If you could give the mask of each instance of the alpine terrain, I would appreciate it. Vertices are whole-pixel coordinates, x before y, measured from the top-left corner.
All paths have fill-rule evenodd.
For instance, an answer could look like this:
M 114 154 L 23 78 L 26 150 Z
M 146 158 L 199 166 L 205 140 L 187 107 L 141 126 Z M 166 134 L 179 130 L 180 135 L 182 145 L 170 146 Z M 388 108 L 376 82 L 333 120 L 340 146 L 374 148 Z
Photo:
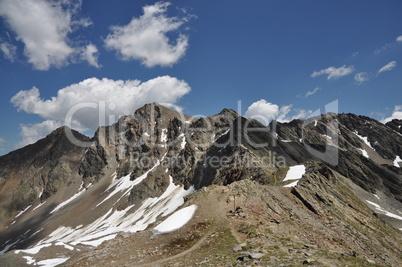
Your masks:
M 99 128 L 93 137 L 89 138 L 65 126 L 54 131 L 44 139 L 0 157 L 0 266 L 224 266 L 298 266 L 302 265 L 323 266 L 402 266 L 402 120 L 394 120 L 384 124 L 371 118 L 352 114 L 325 114 L 305 120 L 294 120 L 288 123 L 272 122 L 266 127 L 256 120 L 244 118 L 233 110 L 225 109 L 214 116 L 195 118 L 156 103 L 144 105 L 132 115 L 123 116 L 113 125 Z

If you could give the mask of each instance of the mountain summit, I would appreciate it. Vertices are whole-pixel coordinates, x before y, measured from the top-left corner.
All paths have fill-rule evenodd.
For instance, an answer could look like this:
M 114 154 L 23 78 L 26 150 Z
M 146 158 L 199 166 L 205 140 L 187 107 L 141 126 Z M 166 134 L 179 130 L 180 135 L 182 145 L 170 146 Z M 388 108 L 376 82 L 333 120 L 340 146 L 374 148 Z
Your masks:
M 213 116 L 197 118 L 154 102 L 144 106 L 131 115 L 123 116 L 113 125 L 99 128 L 92 139 L 66 127 L 59 128 L 45 138 L 33 144 L 0 157 L 0 259 L 1 266 L 51 263 L 71 266 L 92 265 L 96 266 L 115 265 L 172 265 L 185 266 L 198 264 L 217 265 L 248 265 L 252 263 L 263 265 L 298 265 L 302 264 L 359 266 L 373 264 L 399 266 L 402 261 L 402 148 L 401 121 L 396 120 L 383 124 L 371 118 L 349 114 L 326 114 L 304 120 L 295 120 L 288 123 L 272 122 L 267 128 L 257 121 L 244 118 L 233 110 L 225 109 Z

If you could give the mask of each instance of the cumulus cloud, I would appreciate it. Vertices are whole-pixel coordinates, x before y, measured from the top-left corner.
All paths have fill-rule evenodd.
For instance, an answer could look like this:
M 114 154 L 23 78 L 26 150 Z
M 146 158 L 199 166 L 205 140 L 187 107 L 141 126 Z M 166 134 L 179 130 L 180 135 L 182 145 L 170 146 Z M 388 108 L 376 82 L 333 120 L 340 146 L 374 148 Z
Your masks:
M 362 84 L 364 82 L 369 80 L 369 77 L 367 72 L 359 72 L 361 73 L 357 73 L 354 78 L 357 84 Z
M 313 95 L 322 88 L 318 87 L 316 87 L 316 88 L 312 90 L 307 92 L 305 96 L 305 98 L 309 97 L 309 96 Z
M 297 109 L 293 111 L 294 115 L 289 115 L 292 111 L 293 105 L 287 105 L 280 107 L 277 105 L 269 102 L 264 99 L 255 102 L 250 105 L 245 113 L 245 117 L 258 120 L 260 122 L 265 125 L 268 125 L 272 120 L 276 120 L 280 122 L 286 122 L 290 121 L 294 119 L 302 119 L 307 117 L 311 114 L 310 110 Z
M 115 50 L 119 53 L 123 60 L 138 60 L 147 67 L 152 67 L 157 65 L 164 66 L 170 66 L 176 63 L 179 59 L 183 57 L 188 47 L 188 36 L 177 32 L 179 28 L 188 21 L 189 17 L 180 18 L 178 17 L 167 17 L 166 12 L 170 3 L 166 2 L 159 2 L 153 5 L 143 7 L 143 15 L 138 18 L 133 18 L 129 24 L 122 26 L 111 26 L 111 32 L 104 41 L 107 49 Z M 175 41 L 170 40 L 167 33 L 178 33 L 178 37 Z
M 352 65 L 348 67 L 347 68 L 345 64 L 344 66 L 337 68 L 333 66 L 327 68 L 319 71 L 314 71 L 311 75 L 311 77 L 317 77 L 323 75 L 328 75 L 327 78 L 329 80 L 333 79 L 337 79 L 348 75 L 354 72 L 355 70 L 354 66 Z
M 3 42 L 1 43 L 0 44 L 0 49 L 3 53 L 5 58 L 13 63 L 16 57 L 16 55 L 17 47 L 7 42 Z
M 87 19 L 79 19 L 75 18 L 77 13 L 81 6 L 83 0 L 63 1 L 39 0 L 34 1 L 20 0 L 2 0 L 0 3 L 0 16 L 2 16 L 16 35 L 16 39 L 24 43 L 24 55 L 28 58 L 28 62 L 32 64 L 35 69 L 42 70 L 47 70 L 52 66 L 60 67 L 69 64 L 73 57 L 77 55 L 81 49 L 72 45 L 69 35 L 79 27 L 85 27 L 92 23 Z
M 377 74 L 379 74 L 383 72 L 390 71 L 396 67 L 397 63 L 396 61 L 391 61 L 380 69 L 378 70 Z
M 397 42 L 402 42 L 402 36 L 398 36 L 396 39 Z
M 70 113 L 74 115 L 69 126 L 80 131 L 91 130 L 95 130 L 100 126 L 113 123 L 117 120 L 119 115 L 124 115 L 131 114 L 137 109 L 147 103 L 154 102 L 164 103 L 165 102 L 174 104 L 183 96 L 191 90 L 190 86 L 184 81 L 170 76 L 162 76 L 143 82 L 136 80 L 118 80 L 90 78 L 78 83 L 71 85 L 59 90 L 57 95 L 47 100 L 41 98 L 39 89 L 35 87 L 29 90 L 19 92 L 11 99 L 11 103 L 21 111 L 31 114 L 35 114 L 41 116 L 46 121 L 40 124 L 27 125 L 23 125 L 21 134 L 24 139 L 20 144 L 27 144 L 37 140 L 38 135 L 42 137 L 61 125 L 66 124 L 66 115 Z M 104 117 L 99 117 L 99 110 L 103 110 Z M 76 112 L 72 111 L 76 108 Z
M 86 61 L 92 66 L 97 67 L 95 68 L 100 68 L 101 66 L 98 62 L 98 50 L 96 46 L 92 44 L 88 44 L 83 50 L 81 57 L 84 61 Z
M 20 135 L 23 139 L 23 140 L 17 143 L 16 147 L 20 148 L 33 143 L 45 137 L 54 130 L 63 125 L 60 121 L 49 120 L 43 121 L 45 122 L 34 124 L 21 124 L 20 127 L 21 130 Z
M 387 118 L 382 121 L 384 123 L 386 123 L 393 120 L 393 119 L 397 119 L 402 120 L 402 105 L 396 105 L 394 108 L 393 112 L 391 116 Z

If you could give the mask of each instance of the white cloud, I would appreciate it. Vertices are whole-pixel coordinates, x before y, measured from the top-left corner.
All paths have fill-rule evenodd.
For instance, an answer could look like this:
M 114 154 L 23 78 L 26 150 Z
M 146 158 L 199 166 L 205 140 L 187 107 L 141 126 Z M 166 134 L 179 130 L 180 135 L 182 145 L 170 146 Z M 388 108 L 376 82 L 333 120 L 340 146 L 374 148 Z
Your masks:
M 364 82 L 369 80 L 369 77 L 367 72 L 360 72 L 362 73 L 357 73 L 354 78 L 357 84 L 362 84 Z
M 322 88 L 318 87 L 317 87 L 311 91 L 308 91 L 305 96 L 305 98 L 309 97 L 309 96 L 313 95 Z
M 53 131 L 59 127 L 63 125 L 60 121 L 49 120 L 43 121 L 45 122 L 34 124 L 21 124 L 20 126 L 21 130 L 20 135 L 23 139 L 23 140 L 17 143 L 16 146 L 18 148 L 34 143 L 40 139 L 45 137 Z
M 397 42 L 402 42 L 402 34 L 400 37 L 399 35 L 396 39 Z
M 396 105 L 394 108 L 394 110 L 391 116 L 387 118 L 382 121 L 384 123 L 386 123 L 393 120 L 393 119 L 397 119 L 402 120 L 402 105 Z
M 390 71 L 396 67 L 397 63 L 396 61 L 391 61 L 380 69 L 377 74 L 379 74 L 383 72 Z
M 260 122 L 265 125 L 268 125 L 272 120 L 276 120 L 280 122 L 286 122 L 290 121 L 294 119 L 300 119 L 308 117 L 311 113 L 311 111 L 301 110 L 295 110 L 296 114 L 289 116 L 289 114 L 292 110 L 293 105 L 287 105 L 280 107 L 265 100 L 266 99 L 262 99 L 255 102 L 250 105 L 245 113 L 245 117 L 258 120 Z
M 31 114 L 38 115 L 47 121 L 39 125 L 29 125 L 24 128 L 21 134 L 25 140 L 22 143 L 26 144 L 35 141 L 35 136 L 40 136 L 34 132 L 33 137 L 29 133 L 29 129 L 35 129 L 39 127 L 38 133 L 44 133 L 53 128 L 65 124 L 66 114 L 75 106 L 81 104 L 86 106 L 86 108 L 81 108 L 74 114 L 72 124 L 68 126 L 81 131 L 90 129 L 93 130 L 97 129 L 100 125 L 111 124 L 117 120 L 119 115 L 133 114 L 135 110 L 147 103 L 154 102 L 160 102 L 175 103 L 192 89 L 185 81 L 169 76 L 162 76 L 143 82 L 136 80 L 118 80 L 90 78 L 78 83 L 71 85 L 59 90 L 57 95 L 47 100 L 40 98 L 40 92 L 38 88 L 34 87 L 29 90 L 19 92 L 11 99 L 11 103 L 21 111 Z M 99 118 L 99 110 L 98 106 L 103 104 L 98 101 L 104 101 L 105 105 L 105 121 Z M 94 107 L 88 106 L 88 103 L 93 103 Z
M 81 26 L 88 26 L 91 22 L 87 19 L 75 19 L 75 16 L 81 6 L 82 0 L 68 1 L 63 1 L 39 0 L 34 1 L 20 0 L 2 0 L 0 3 L 0 16 L 4 17 L 7 22 L 16 35 L 16 39 L 24 43 L 24 55 L 28 58 L 28 62 L 32 64 L 35 69 L 42 70 L 47 70 L 52 66 L 60 67 L 69 64 L 73 57 L 79 52 L 81 48 L 75 48 L 68 36 L 71 33 Z
M 167 7 L 171 4 L 167 2 L 159 2 L 153 5 L 143 7 L 144 14 L 138 18 L 133 18 L 130 23 L 124 26 L 111 26 L 111 32 L 104 41 L 106 48 L 117 51 L 121 56 L 123 60 L 138 60 L 149 68 L 157 65 L 164 66 L 170 66 L 176 63 L 179 59 L 183 57 L 188 47 L 188 36 L 180 33 L 175 41 L 169 40 L 167 33 L 173 32 L 177 33 L 180 27 L 190 18 L 166 17 Z
M 101 66 L 98 62 L 98 50 L 96 46 L 92 44 L 90 44 L 86 46 L 81 55 L 81 58 L 85 61 L 86 61 L 92 66 L 97 67 L 95 68 L 100 68 Z
M 328 75 L 327 79 L 329 80 L 332 79 L 337 79 L 350 74 L 354 72 L 355 70 L 354 66 L 353 65 L 348 67 L 347 68 L 345 64 L 344 66 L 337 68 L 332 66 L 322 70 L 318 71 L 314 71 L 311 75 L 311 77 L 317 77 L 323 75 Z
M 262 99 L 258 101 L 251 104 L 248 108 L 245 114 L 245 117 L 255 119 L 261 122 L 262 124 L 267 125 L 279 115 L 279 110 L 280 112 L 279 106 L 266 101 L 265 99 Z
M 0 43 L 0 49 L 3 53 L 5 58 L 13 63 L 16 57 L 16 55 L 17 47 L 7 42 L 2 42 L 4 43 Z
M 296 109 L 292 110 L 290 109 L 286 112 L 285 112 L 277 117 L 276 120 L 280 122 L 289 122 L 296 119 L 305 119 L 312 114 L 312 110 Z M 294 105 L 289 105 L 284 107 L 290 107 L 290 108 Z M 289 115 L 292 111 L 293 115 Z

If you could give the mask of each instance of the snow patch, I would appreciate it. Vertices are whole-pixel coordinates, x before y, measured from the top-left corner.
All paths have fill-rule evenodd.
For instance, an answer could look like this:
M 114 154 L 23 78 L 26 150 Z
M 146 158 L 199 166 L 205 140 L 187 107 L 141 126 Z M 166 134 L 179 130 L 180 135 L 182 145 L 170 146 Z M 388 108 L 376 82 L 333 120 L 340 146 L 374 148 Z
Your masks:
M 317 126 L 318 122 L 319 121 L 315 120 L 314 125 L 315 126 Z
M 36 254 L 43 248 L 48 247 L 52 245 L 53 244 L 49 243 L 47 244 L 43 244 L 36 246 L 33 247 L 29 249 L 21 250 L 17 250 L 13 253 L 18 254 L 21 252 L 28 254 Z
M 136 185 L 140 183 L 147 177 L 148 173 L 153 171 L 156 167 L 160 165 L 160 161 L 158 159 L 158 162 L 149 170 L 142 175 L 137 178 L 133 181 L 131 181 L 130 176 L 131 178 L 131 174 L 129 174 L 119 179 L 114 180 L 102 194 L 106 193 L 107 192 L 111 189 L 115 187 L 115 189 L 104 199 L 95 207 L 97 207 L 104 203 L 106 201 L 111 198 L 118 193 L 122 191 L 124 191 L 122 196 L 119 198 L 121 198 L 129 194 L 132 188 Z M 162 162 L 164 158 L 166 154 L 162 157 Z
M 46 201 L 40 203 L 35 207 L 34 207 L 32 211 L 34 211 L 46 203 Z
M 167 141 L 167 130 L 165 127 L 163 130 L 162 128 L 161 137 L 161 142 L 162 142 L 166 143 Z
M 402 220 L 402 217 L 400 216 L 385 210 L 381 206 L 376 203 L 366 200 L 366 202 L 375 207 L 378 211 L 382 212 L 382 214 L 387 216 L 390 217 L 394 218 L 398 220 Z
M 368 138 L 366 137 L 362 137 L 364 136 L 359 135 L 357 131 L 354 132 L 356 136 L 360 138 L 366 145 L 373 149 L 373 148 L 368 140 Z
M 283 181 L 299 179 L 301 179 L 301 178 L 303 174 L 304 176 L 306 169 L 304 165 L 297 165 L 295 166 L 291 166 L 288 171 L 286 175 L 286 176 Z
M 400 163 L 402 163 L 402 159 L 397 155 L 393 163 L 395 167 L 399 167 L 400 168 L 399 162 Z
M 53 267 L 62 264 L 68 260 L 69 258 L 70 257 L 65 257 L 63 258 L 58 258 L 48 259 L 37 262 L 37 265 L 47 267 Z
M 27 256 L 23 256 L 22 259 L 23 257 L 26 261 L 28 265 L 30 265 L 36 263 L 36 261 L 33 257 Z
M 58 242 L 54 244 L 57 246 L 63 246 L 67 249 L 70 250 L 74 250 L 74 247 L 73 247 L 62 242 Z
M 32 205 L 30 205 L 22 211 L 18 213 L 15 217 L 15 220 L 17 218 L 27 211 Z
M 83 189 L 83 183 L 85 182 L 82 182 L 78 192 L 71 197 L 65 201 L 57 205 L 50 213 L 51 214 L 55 213 L 56 212 L 77 198 L 83 193 L 84 193 L 85 189 Z
M 295 180 L 297 180 L 283 187 L 292 187 L 296 186 L 298 182 L 306 172 L 306 167 L 303 165 L 298 165 L 294 166 L 291 166 L 288 171 L 283 181 Z
M 298 184 L 299 180 L 297 180 L 293 182 L 284 186 L 285 187 L 294 187 Z
M 332 137 L 327 135 L 321 135 L 323 136 L 328 140 L 332 140 Z
M 81 244 L 85 245 L 90 246 L 96 247 L 103 243 L 105 241 L 110 240 L 115 238 L 117 234 L 110 234 L 112 235 L 108 235 L 101 238 L 90 241 L 81 242 Z
M 292 142 L 292 140 L 279 140 L 284 143 L 288 143 Z
M 362 149 L 360 149 L 363 156 L 367 158 L 369 158 L 369 156 L 366 150 Z
M 165 220 L 153 229 L 152 230 L 155 234 L 159 234 L 172 232 L 178 230 L 188 223 L 192 218 L 197 208 L 197 205 L 192 205 L 177 211 L 171 215 Z
M 181 149 L 184 149 L 187 142 L 186 141 L 185 134 L 183 133 L 179 135 L 179 139 L 181 137 L 182 138 L 181 145 Z

